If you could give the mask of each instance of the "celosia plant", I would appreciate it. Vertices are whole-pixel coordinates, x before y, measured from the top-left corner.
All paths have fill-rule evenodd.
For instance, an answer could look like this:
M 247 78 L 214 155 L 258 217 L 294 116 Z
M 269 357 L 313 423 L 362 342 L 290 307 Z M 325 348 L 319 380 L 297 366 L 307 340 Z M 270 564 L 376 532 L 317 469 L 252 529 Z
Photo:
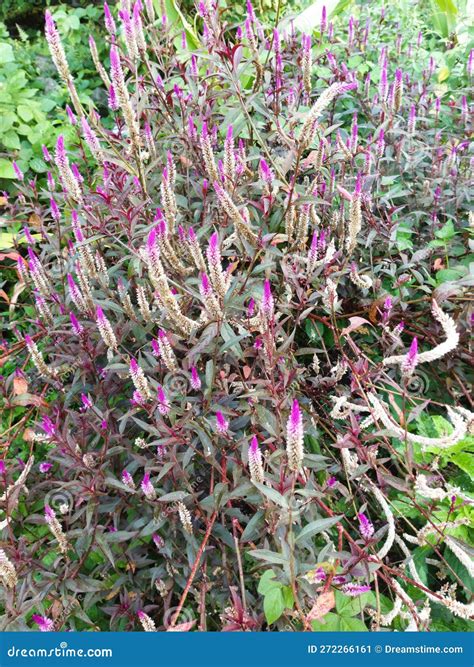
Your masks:
M 27 377 L 45 397 L 26 461 L 19 462 L 10 450 L 2 477 L 5 487 L 0 575 L 5 583 L 3 627 L 51 629 L 59 615 L 61 628 L 218 630 L 303 629 L 427 628 L 440 612 L 466 620 L 474 611 L 459 568 L 473 569 L 466 547 L 470 489 L 451 488 L 442 475 L 449 454 L 465 446 L 473 424 L 464 366 L 469 321 L 463 296 L 467 283 L 461 270 L 444 286 L 423 265 L 457 235 L 460 258 L 466 252 L 467 216 L 464 194 L 468 176 L 467 142 L 448 132 L 468 125 L 464 98 L 436 99 L 435 65 L 419 43 L 401 39 L 378 48 L 390 21 L 381 15 L 335 27 L 325 17 L 316 35 L 300 35 L 292 26 L 267 32 L 249 5 L 243 30 L 223 25 L 212 2 L 199 3 L 200 44 L 155 13 L 153 2 L 124 2 L 116 16 L 105 4 L 105 23 L 111 63 L 95 62 L 108 94 L 111 124 L 80 103 L 54 21 L 46 14 L 46 34 L 58 72 L 71 95 L 78 146 L 67 146 L 62 138 L 44 150 L 50 165 L 48 193 L 22 181 L 18 213 L 44 202 L 40 240 L 25 230 L 28 251 L 17 268 L 34 297 L 37 316 L 21 346 L 31 362 Z M 442 584 L 420 567 L 411 544 L 430 547 Z M 425 64 L 421 77 L 400 67 L 402 52 Z M 441 370 L 449 387 L 436 386 Z M 72 148 L 79 148 L 80 160 L 72 161 Z M 430 395 L 419 383 L 431 380 Z

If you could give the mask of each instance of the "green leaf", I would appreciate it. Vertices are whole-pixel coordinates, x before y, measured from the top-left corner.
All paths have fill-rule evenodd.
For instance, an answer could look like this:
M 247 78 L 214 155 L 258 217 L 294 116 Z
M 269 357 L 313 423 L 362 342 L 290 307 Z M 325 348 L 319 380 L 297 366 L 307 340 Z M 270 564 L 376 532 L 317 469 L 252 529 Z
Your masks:
M 5 158 L 0 158 L 0 178 L 7 179 L 15 179 L 16 177 L 13 167 L 10 161 Z M 9 247 L 8 245 L 3 247 Z
M 265 595 L 263 604 L 265 617 L 268 624 L 274 623 L 282 614 L 285 609 L 284 597 L 280 587 L 274 587 Z
M 46 164 L 42 159 L 38 157 L 34 157 L 30 162 L 29 165 L 32 170 L 38 173 L 44 173 L 49 170 Z
M 0 232 L 0 250 L 2 250 L 9 249 L 13 247 L 13 240 L 15 235 L 13 233 L 9 232 Z
M 450 458 L 451 461 L 462 470 L 468 474 L 473 481 L 474 479 L 474 457 L 472 454 L 465 452 L 460 452 L 452 455 Z
M 2 42 L 0 45 L 0 64 L 4 64 L 10 62 L 14 62 L 15 59 L 12 46 L 8 43 Z
M 440 68 L 438 75 L 438 82 L 441 83 L 447 79 L 448 79 L 450 74 L 450 70 L 448 66 L 444 66 Z
M 248 555 L 259 560 L 275 564 L 284 565 L 287 563 L 287 558 L 281 554 L 264 549 L 257 549 L 257 550 L 248 551 Z
M 283 586 L 282 589 L 285 607 L 287 609 L 292 609 L 294 605 L 295 602 L 291 586 Z
M 360 619 L 341 615 L 331 612 L 329 612 L 324 618 L 324 622 L 320 621 L 312 621 L 312 628 L 314 632 L 364 632 L 368 631 L 366 625 Z
M 189 495 L 189 493 L 184 491 L 176 491 L 164 495 L 158 498 L 158 501 L 163 502 L 168 502 L 181 501 Z
M 317 0 L 295 17 L 294 22 L 295 26 L 300 30 L 310 34 L 314 28 L 318 29 L 321 23 L 321 17 L 324 6 L 326 9 L 328 20 L 331 16 L 335 16 L 343 11 L 346 6 L 350 4 L 350 0 Z
M 6 133 L 2 136 L 2 141 L 5 147 L 11 149 L 16 150 L 20 150 L 21 146 L 18 134 L 15 131 L 11 130 Z
M 258 586 L 257 590 L 261 595 L 265 595 L 272 589 L 276 586 L 279 587 L 281 586 L 280 582 L 275 580 L 276 575 L 274 571 L 270 569 L 265 571 L 261 577 Z
M 288 509 L 288 504 L 286 499 L 279 492 L 264 484 L 254 482 L 254 486 L 264 495 L 271 500 L 281 507 Z
M 28 122 L 32 120 L 33 116 L 33 114 L 29 106 L 24 105 L 20 105 L 17 107 L 17 111 L 18 115 L 23 121 Z
M 259 511 L 251 518 L 246 527 L 240 538 L 240 542 L 243 543 L 253 540 L 259 534 L 258 530 L 258 526 L 261 521 L 263 516 L 263 512 Z
M 296 538 L 295 542 L 298 543 L 312 536 L 330 528 L 340 521 L 343 517 L 342 515 L 338 515 L 338 516 L 315 520 L 304 527 L 300 532 Z
M 358 615 L 369 603 L 375 603 L 375 595 L 371 591 L 355 597 L 351 597 L 346 595 L 337 590 L 335 594 L 336 606 L 336 610 L 340 615 L 350 617 Z
M 448 572 L 449 575 L 452 580 L 456 581 L 456 575 L 463 584 L 470 597 L 474 591 L 474 578 L 469 573 L 467 569 L 451 551 L 450 549 L 446 548 L 444 550 L 444 557 L 449 567 Z M 468 560 L 470 555 L 466 550 L 466 556 Z M 457 545 L 462 549 L 461 543 Z
M 199 40 L 196 34 L 181 11 L 175 0 L 164 0 L 164 6 L 166 11 L 166 15 L 171 25 L 180 31 L 184 29 L 186 33 L 187 43 L 190 48 L 199 48 L 200 44 Z M 179 36 L 175 41 L 179 49 L 181 46 L 181 39 Z M 161 7 L 160 3 L 154 0 L 155 7 L 159 11 Z
M 435 236 L 440 239 L 450 239 L 454 237 L 456 233 L 455 231 L 454 224 L 452 220 L 448 220 L 440 229 L 435 232 Z

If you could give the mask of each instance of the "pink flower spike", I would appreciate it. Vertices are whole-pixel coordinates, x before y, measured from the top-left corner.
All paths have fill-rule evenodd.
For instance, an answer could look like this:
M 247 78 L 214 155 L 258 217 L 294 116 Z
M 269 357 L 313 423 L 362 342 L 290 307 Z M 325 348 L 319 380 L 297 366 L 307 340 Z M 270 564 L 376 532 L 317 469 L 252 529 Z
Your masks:
M 158 407 L 158 411 L 163 415 L 169 414 L 170 408 L 170 404 L 162 387 L 160 386 L 157 393 Z
M 31 235 L 29 228 L 25 226 L 23 229 L 26 240 L 28 244 L 34 244 L 34 240 L 32 236 Z
M 50 162 L 51 160 L 52 159 L 47 147 L 44 145 L 42 145 L 42 148 L 43 158 L 45 162 Z
M 144 494 L 148 499 L 152 500 L 156 498 L 156 493 L 154 488 L 151 482 L 149 473 L 146 473 L 143 478 L 141 484 L 141 488 Z
M 219 411 L 217 411 L 216 414 L 216 425 L 217 431 L 221 434 L 225 435 L 228 431 L 229 423 L 225 418 L 223 414 Z
M 23 173 L 16 162 L 14 160 L 12 163 L 13 169 L 15 173 L 17 180 L 23 181 L 24 179 L 24 175 Z
M 165 543 L 164 542 L 163 538 L 158 534 L 154 533 L 152 536 L 153 541 L 156 547 L 159 549 L 163 548 Z
M 77 124 L 77 119 L 74 113 L 69 105 L 66 105 L 66 112 L 68 116 L 68 118 L 70 122 L 73 126 Z
M 54 622 L 46 616 L 36 614 L 32 614 L 32 619 L 37 626 L 41 632 L 50 632 L 54 630 Z
M 342 586 L 342 592 L 351 597 L 355 597 L 367 592 L 371 590 L 370 585 L 361 585 L 353 583 L 348 583 Z
M 260 161 L 259 167 L 259 171 L 261 179 L 267 183 L 271 183 L 274 178 L 273 172 L 272 171 L 265 160 L 262 158 Z
M 264 284 L 263 295 L 261 305 L 261 309 L 262 313 L 266 319 L 271 320 L 273 316 L 274 310 L 274 300 L 272 294 L 271 288 L 271 284 L 269 280 L 265 280 Z
M 418 354 L 418 344 L 417 339 L 418 338 L 414 337 L 411 344 L 402 366 L 402 372 L 404 376 L 409 377 L 411 376 L 417 364 Z
M 105 26 L 107 31 L 110 35 L 114 36 L 116 32 L 116 27 L 114 19 L 112 15 L 108 6 L 107 1 L 104 4 L 104 18 Z
M 89 397 L 84 393 L 81 394 L 81 399 L 83 406 L 85 410 L 92 408 L 93 404 Z
M 74 313 L 70 311 L 70 314 L 69 314 L 72 327 L 75 334 L 75 335 L 79 335 L 83 332 L 83 328 L 82 326 L 77 319 Z
M 206 273 L 202 273 L 201 276 L 201 290 L 202 294 L 206 296 L 212 294 L 212 288 L 210 282 Z
M 135 484 L 132 477 L 128 471 L 127 470 L 123 470 L 122 475 L 122 483 L 129 487 L 129 488 L 133 489 L 135 488 Z
M 191 369 L 191 387 L 196 391 L 197 391 L 201 388 L 202 384 L 199 375 L 195 366 L 194 365 Z
M 252 297 L 249 301 L 247 308 L 247 317 L 250 318 L 254 316 L 255 310 L 255 301 Z
M 44 474 L 48 472 L 52 467 L 52 463 L 46 462 L 41 462 L 39 466 L 39 471 Z
M 359 525 L 359 531 L 362 537 L 367 541 L 373 536 L 374 532 L 374 526 L 367 517 L 362 513 L 358 513 Z
M 50 200 L 50 209 L 52 217 L 57 221 L 59 221 L 61 217 L 61 215 L 58 207 L 56 202 L 52 197 Z

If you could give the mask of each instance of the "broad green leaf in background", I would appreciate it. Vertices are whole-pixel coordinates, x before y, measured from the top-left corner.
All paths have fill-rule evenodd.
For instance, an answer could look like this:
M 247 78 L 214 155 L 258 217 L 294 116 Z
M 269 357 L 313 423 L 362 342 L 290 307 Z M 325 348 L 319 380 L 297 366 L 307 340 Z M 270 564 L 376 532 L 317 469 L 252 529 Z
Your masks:
M 448 38 L 450 34 L 456 30 L 458 11 L 457 7 L 453 0 L 430 0 L 431 18 L 434 30 L 435 30 L 444 38 Z
M 16 177 L 11 161 L 5 158 L 0 158 L 0 179 L 15 179 Z
M 164 0 L 164 4 L 167 18 L 171 26 L 180 31 L 184 29 L 187 40 L 187 46 L 191 48 L 198 48 L 200 44 L 198 37 L 175 1 L 176 0 Z M 179 35 L 175 41 L 177 48 L 181 49 L 181 35 Z M 155 9 L 159 12 L 161 3 L 157 0 L 154 0 Z
M 311 33 L 315 29 L 319 29 L 323 7 L 326 7 L 327 18 L 340 14 L 351 2 L 353 0 L 317 0 L 313 3 L 297 16 L 294 20 L 295 27 L 306 33 Z
M 9 43 L 3 42 L 0 45 L 0 63 L 2 64 L 10 62 L 14 62 L 15 59 L 12 46 Z

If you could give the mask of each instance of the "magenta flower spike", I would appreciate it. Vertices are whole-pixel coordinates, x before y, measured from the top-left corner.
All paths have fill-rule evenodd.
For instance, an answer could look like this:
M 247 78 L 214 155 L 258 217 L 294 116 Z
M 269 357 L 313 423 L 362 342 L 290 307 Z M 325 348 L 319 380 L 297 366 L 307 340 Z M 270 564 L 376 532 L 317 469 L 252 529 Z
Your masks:
M 322 37 L 326 30 L 327 26 L 327 12 L 326 7 L 327 6 L 323 5 L 321 13 L 320 29 L 321 37 Z
M 221 411 L 217 411 L 216 414 L 216 428 L 219 433 L 225 435 L 228 431 L 229 423 L 225 418 Z
M 77 319 L 74 313 L 70 311 L 69 315 L 73 331 L 74 331 L 75 335 L 79 335 L 83 332 L 83 328 L 82 326 Z
M 358 516 L 359 524 L 359 531 L 362 537 L 367 541 L 373 536 L 374 532 L 374 526 L 366 516 L 365 514 L 359 512 Z
M 212 296 L 213 292 L 209 279 L 206 273 L 202 273 L 201 276 L 201 283 L 200 290 L 202 295 L 205 296 Z
M 150 474 L 146 472 L 141 483 L 141 488 L 144 494 L 148 499 L 152 500 L 156 498 L 156 493 L 154 488 L 150 480 Z
M 51 419 L 47 416 L 43 416 L 41 423 L 41 427 L 48 437 L 52 438 L 55 434 L 56 430 L 55 426 Z M 25 342 L 26 340 L 26 335 L 25 337 Z M 27 344 L 28 346 L 28 341 Z
M 54 622 L 46 616 L 35 614 L 33 614 L 32 617 L 33 622 L 37 625 L 39 630 L 42 632 L 50 632 L 54 630 Z
M 61 215 L 58 207 L 56 202 L 52 197 L 50 200 L 50 208 L 51 214 L 54 220 L 59 221 L 61 217 Z
M 387 64 L 385 60 L 382 65 L 379 86 L 379 96 L 382 103 L 386 102 L 388 95 L 388 87 L 387 68 Z
M 83 406 L 84 410 L 86 410 L 92 408 L 93 404 L 89 397 L 84 393 L 81 394 L 81 399 Z
M 271 289 L 271 284 L 269 280 L 265 280 L 264 284 L 263 295 L 261 305 L 261 311 L 264 316 L 267 320 L 271 320 L 273 316 L 274 312 L 274 301 Z
M 253 436 L 250 442 L 248 450 L 248 461 L 251 479 L 253 482 L 263 484 L 264 482 L 264 472 L 261 452 L 258 444 L 258 440 L 256 436 Z
M 161 549 L 164 547 L 165 543 L 163 539 L 159 534 L 155 533 L 152 536 L 153 541 L 157 549 Z
M 259 171 L 261 179 L 265 182 L 269 184 L 273 181 L 274 177 L 272 170 L 270 168 L 265 160 L 266 159 L 261 158 L 259 166 Z
M 52 463 L 46 462 L 41 462 L 39 466 L 39 471 L 44 474 L 48 472 L 52 467 Z
M 247 316 L 248 318 L 252 318 L 254 316 L 255 312 L 255 300 L 252 298 L 250 298 L 247 308 Z
M 115 36 L 116 32 L 116 25 L 108 5 L 106 1 L 104 4 L 104 19 L 105 27 L 107 31 L 111 36 Z
M 201 388 L 202 384 L 199 375 L 195 366 L 194 365 L 191 369 L 191 379 L 190 383 L 192 388 L 196 391 L 197 391 Z
M 34 240 L 32 236 L 28 227 L 24 226 L 23 229 L 24 234 L 27 242 L 29 244 L 34 244 Z
M 45 515 L 46 521 L 48 521 L 56 518 L 56 515 L 52 508 L 47 504 L 45 506 Z
M 295 472 L 299 471 L 302 465 L 304 454 L 303 444 L 304 440 L 304 434 L 303 419 L 300 407 L 297 399 L 293 399 L 290 415 L 287 422 L 287 438 L 286 447 L 289 469 Z
M 157 393 L 158 407 L 158 411 L 163 415 L 167 415 L 170 410 L 170 404 L 162 387 L 160 386 Z
M 385 150 L 385 138 L 384 131 L 385 130 L 381 129 L 378 135 L 377 142 L 377 155 L 379 159 L 383 157 Z
M 351 597 L 356 597 L 370 591 L 371 589 L 369 585 L 361 585 L 353 583 L 347 583 L 342 586 L 342 592 L 347 595 Z
M 418 352 L 418 342 L 416 337 L 414 337 L 411 344 L 402 366 L 402 371 L 403 375 L 407 377 L 411 376 L 417 364 Z
M 16 162 L 14 160 L 12 163 L 13 169 L 15 173 L 17 180 L 22 181 L 24 180 L 24 175 L 23 173 Z
M 125 469 L 122 473 L 122 482 L 128 486 L 134 486 L 133 479 L 129 472 L 126 470 Z

